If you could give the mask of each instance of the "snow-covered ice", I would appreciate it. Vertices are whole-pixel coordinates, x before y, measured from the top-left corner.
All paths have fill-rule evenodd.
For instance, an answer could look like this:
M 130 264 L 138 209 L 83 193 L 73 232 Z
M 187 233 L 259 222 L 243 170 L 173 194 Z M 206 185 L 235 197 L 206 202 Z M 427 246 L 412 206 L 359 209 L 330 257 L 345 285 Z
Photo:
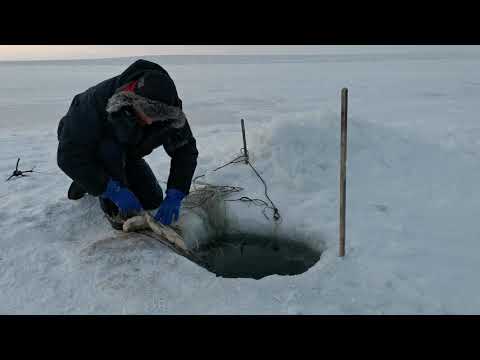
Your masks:
M 269 194 L 284 217 L 279 232 L 324 250 L 319 262 L 300 276 L 270 276 L 260 280 L 220 278 L 148 239 L 119 239 L 103 217 L 95 198 L 87 197 L 75 203 L 65 197 L 70 181 L 56 166 L 56 126 L 76 93 L 124 70 L 132 60 L 0 63 L 0 175 L 9 177 L 19 156 L 22 171 L 36 166 L 33 176 L 0 183 L 0 314 L 480 314 L 480 288 L 476 285 L 480 267 L 480 246 L 477 220 L 480 198 L 476 191 L 480 180 L 480 126 L 476 107 L 480 97 L 479 46 L 458 53 L 446 46 L 444 52 L 429 53 L 427 48 L 389 55 L 347 55 L 288 58 L 262 57 L 193 57 L 149 58 L 164 66 L 175 80 L 200 151 L 196 175 L 206 173 L 211 184 L 243 186 L 245 195 L 263 198 L 263 186 L 247 166 L 240 164 L 214 172 L 208 172 L 237 156 L 242 145 L 240 119 L 246 120 L 247 142 L 255 165 L 269 185 Z M 338 196 L 339 188 L 340 88 L 349 88 L 349 112 L 347 186 L 346 257 L 338 258 Z M 257 232 L 271 231 L 271 225 L 256 207 L 234 202 L 227 207 L 230 222 L 241 229 Z M 161 181 L 168 177 L 169 159 L 161 147 L 146 158 Z

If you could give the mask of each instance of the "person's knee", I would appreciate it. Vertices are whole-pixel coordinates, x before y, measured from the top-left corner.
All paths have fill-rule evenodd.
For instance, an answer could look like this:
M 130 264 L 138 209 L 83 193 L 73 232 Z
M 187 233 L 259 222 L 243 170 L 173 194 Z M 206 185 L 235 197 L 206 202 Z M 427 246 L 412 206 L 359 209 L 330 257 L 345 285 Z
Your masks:
M 150 192 L 148 194 L 144 194 L 141 198 L 139 197 L 140 203 L 141 201 L 142 207 L 146 210 L 151 210 L 155 209 L 159 207 L 163 200 L 163 193 L 162 189 L 159 184 L 157 187 L 152 188 Z

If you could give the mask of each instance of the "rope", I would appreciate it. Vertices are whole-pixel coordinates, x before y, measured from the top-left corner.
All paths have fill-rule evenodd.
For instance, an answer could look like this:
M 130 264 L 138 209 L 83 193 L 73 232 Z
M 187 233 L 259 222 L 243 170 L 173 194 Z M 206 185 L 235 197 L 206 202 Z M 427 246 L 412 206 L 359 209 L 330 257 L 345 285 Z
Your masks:
M 228 199 L 224 201 L 230 201 L 249 202 L 257 206 L 263 206 L 264 208 L 262 212 L 266 219 L 270 220 L 266 213 L 269 208 L 273 213 L 273 219 L 277 221 L 281 220 L 280 212 L 271 199 L 268 194 L 268 186 L 265 181 L 249 160 L 249 159 L 245 154 L 243 147 L 241 150 L 242 154 L 227 163 L 216 168 L 212 171 L 217 171 L 231 165 L 245 162 L 249 165 L 256 175 L 264 185 L 264 193 L 266 198 L 270 204 L 263 200 L 244 196 L 237 199 Z M 243 190 L 242 188 L 230 186 L 222 186 L 206 184 L 209 187 L 202 189 L 202 192 L 208 194 L 198 203 L 193 203 L 192 205 L 184 207 L 191 209 L 204 205 L 209 200 L 213 198 L 218 193 L 220 193 L 226 197 L 231 194 Z M 206 176 L 205 173 L 194 178 L 192 182 L 195 185 L 198 179 Z M 195 189 L 193 195 L 195 194 Z
M 271 208 L 274 212 L 273 218 L 277 221 L 280 220 L 281 217 L 278 209 L 270 198 L 268 194 L 268 187 L 265 181 L 264 180 L 250 162 L 251 161 L 247 161 L 248 165 L 250 165 L 250 166 L 257 176 L 262 182 L 264 186 L 264 191 L 266 198 L 270 201 L 271 205 Z
M 244 162 L 245 160 L 245 155 L 241 155 L 231 161 L 213 170 L 213 171 L 217 171 L 229 165 Z
M 217 194 L 221 194 L 223 198 L 224 197 L 228 197 L 230 194 L 242 191 L 243 189 L 239 187 L 227 186 L 223 186 L 207 185 L 207 188 L 199 190 L 195 190 L 189 194 L 188 202 L 183 206 L 188 209 L 192 209 L 203 206 L 210 200 L 214 198 Z M 196 200 L 195 197 L 201 198 Z

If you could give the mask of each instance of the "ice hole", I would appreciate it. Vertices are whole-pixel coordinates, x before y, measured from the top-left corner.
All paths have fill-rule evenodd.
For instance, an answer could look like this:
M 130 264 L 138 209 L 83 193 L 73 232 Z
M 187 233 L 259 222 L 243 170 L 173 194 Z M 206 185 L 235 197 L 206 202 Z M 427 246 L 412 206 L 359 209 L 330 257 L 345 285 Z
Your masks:
M 221 277 L 228 278 L 252 278 L 257 280 L 270 275 L 296 275 L 304 273 L 320 259 L 321 251 L 316 250 L 301 242 L 285 238 L 276 238 L 272 236 L 253 234 L 225 234 L 210 239 L 195 252 L 205 264 L 208 270 Z
M 227 278 L 248 278 L 259 279 L 271 275 L 296 275 L 304 273 L 320 259 L 323 247 L 322 239 L 303 239 L 303 235 L 291 230 L 287 234 L 277 229 L 271 221 L 265 221 L 260 208 L 257 212 L 242 212 L 243 215 L 254 216 L 249 219 L 233 215 L 227 208 L 224 199 L 228 197 L 230 189 L 220 186 L 213 186 L 207 184 L 192 191 L 183 204 L 183 215 L 180 222 L 186 244 L 199 260 L 199 264 L 219 276 Z M 237 206 L 243 206 L 236 202 Z M 255 230 L 243 230 L 247 228 Z

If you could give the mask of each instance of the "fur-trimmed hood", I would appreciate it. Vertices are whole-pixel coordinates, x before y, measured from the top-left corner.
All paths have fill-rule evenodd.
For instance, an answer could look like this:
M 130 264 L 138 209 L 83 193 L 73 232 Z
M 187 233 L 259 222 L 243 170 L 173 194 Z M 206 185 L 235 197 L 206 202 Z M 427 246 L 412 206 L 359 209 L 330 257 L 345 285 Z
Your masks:
M 168 121 L 170 126 L 176 128 L 182 128 L 185 124 L 186 120 L 186 116 L 180 107 L 170 106 L 162 102 L 151 100 L 131 92 L 121 91 L 112 96 L 108 101 L 106 109 L 107 113 L 112 113 L 116 112 L 125 106 L 132 106 L 141 109 L 147 116 L 151 118 L 153 122 L 161 122 Z

